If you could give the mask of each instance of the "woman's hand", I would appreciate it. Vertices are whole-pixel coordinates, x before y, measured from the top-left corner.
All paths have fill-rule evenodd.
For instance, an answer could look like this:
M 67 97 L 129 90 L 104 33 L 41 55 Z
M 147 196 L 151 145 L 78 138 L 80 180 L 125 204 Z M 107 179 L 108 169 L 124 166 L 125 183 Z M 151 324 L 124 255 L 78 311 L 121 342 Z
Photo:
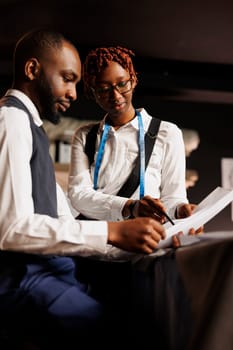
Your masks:
M 172 246 L 175 248 L 177 248 L 181 246 L 181 243 L 179 238 L 184 235 L 183 232 L 180 232 L 176 234 L 177 235 L 172 236 Z M 198 229 L 198 230 L 193 229 L 195 228 L 191 228 L 189 231 L 188 235 L 199 235 L 203 233 L 203 230 Z
M 156 199 L 150 196 L 146 196 L 141 199 L 136 201 L 132 213 L 134 217 L 150 217 L 154 219 L 162 224 L 165 222 L 165 216 L 161 212 L 165 212 L 165 208 L 162 203 L 159 199 Z
M 176 213 L 176 218 L 178 219 L 185 218 L 192 215 L 194 210 L 195 209 L 197 205 L 195 204 L 186 203 L 178 207 Z M 192 228 L 190 229 L 189 234 L 198 234 L 203 233 L 204 229 L 204 226 L 202 226 L 195 230 Z

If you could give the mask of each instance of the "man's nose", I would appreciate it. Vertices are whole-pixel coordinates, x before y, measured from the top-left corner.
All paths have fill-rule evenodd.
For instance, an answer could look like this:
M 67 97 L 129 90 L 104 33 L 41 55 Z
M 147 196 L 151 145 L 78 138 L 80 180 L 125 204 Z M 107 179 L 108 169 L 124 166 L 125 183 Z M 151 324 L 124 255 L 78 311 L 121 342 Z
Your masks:
M 71 88 L 67 91 L 67 95 L 70 100 L 75 101 L 77 98 L 77 93 L 76 86 L 75 86 Z

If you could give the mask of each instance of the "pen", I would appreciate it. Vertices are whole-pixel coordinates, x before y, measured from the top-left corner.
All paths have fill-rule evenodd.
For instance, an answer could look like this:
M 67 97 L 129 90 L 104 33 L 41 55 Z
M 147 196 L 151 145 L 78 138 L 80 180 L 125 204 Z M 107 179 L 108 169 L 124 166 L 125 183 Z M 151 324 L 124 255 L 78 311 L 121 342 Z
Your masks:
M 156 208 L 156 210 L 160 215 L 164 215 L 167 219 L 172 225 L 175 225 L 174 221 L 169 217 L 167 213 L 159 208 Z

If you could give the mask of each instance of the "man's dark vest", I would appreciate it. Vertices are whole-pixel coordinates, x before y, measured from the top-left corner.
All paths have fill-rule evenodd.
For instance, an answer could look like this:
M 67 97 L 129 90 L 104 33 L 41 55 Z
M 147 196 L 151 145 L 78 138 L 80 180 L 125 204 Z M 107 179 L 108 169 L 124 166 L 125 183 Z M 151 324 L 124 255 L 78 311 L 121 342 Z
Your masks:
M 25 105 L 17 98 L 13 96 L 5 96 L 0 102 L 0 106 L 10 106 L 18 108 L 26 112 L 28 115 L 30 122 L 31 132 L 32 130 L 33 149 L 32 156 L 30 162 L 32 181 L 32 194 L 34 205 L 35 213 L 47 215 L 56 218 L 58 217 L 57 208 L 57 204 L 56 183 L 54 169 L 52 160 L 49 153 L 49 141 L 47 136 L 43 128 L 37 126 L 34 122 L 31 114 Z

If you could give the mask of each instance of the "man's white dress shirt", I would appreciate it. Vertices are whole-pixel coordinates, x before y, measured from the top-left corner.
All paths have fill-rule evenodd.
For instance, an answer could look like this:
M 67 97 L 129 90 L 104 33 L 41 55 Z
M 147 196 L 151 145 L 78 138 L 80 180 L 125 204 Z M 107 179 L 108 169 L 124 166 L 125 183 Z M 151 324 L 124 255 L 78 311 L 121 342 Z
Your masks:
M 1 107 L 0 112 L 0 222 L 0 249 L 13 250 L 31 253 L 54 254 L 79 254 L 84 256 L 91 254 L 104 254 L 107 250 L 107 222 L 81 221 L 75 220 L 71 212 L 64 193 L 61 188 L 57 185 L 58 206 L 58 219 L 43 215 L 34 213 L 34 209 L 32 195 L 32 187 L 30 161 L 32 154 L 32 136 L 29 118 L 26 112 L 15 107 Z M 10 90 L 6 93 L 15 96 L 21 100 L 29 110 L 32 115 L 35 124 L 41 126 L 43 122 L 40 117 L 37 109 L 30 99 L 20 91 L 16 90 Z

